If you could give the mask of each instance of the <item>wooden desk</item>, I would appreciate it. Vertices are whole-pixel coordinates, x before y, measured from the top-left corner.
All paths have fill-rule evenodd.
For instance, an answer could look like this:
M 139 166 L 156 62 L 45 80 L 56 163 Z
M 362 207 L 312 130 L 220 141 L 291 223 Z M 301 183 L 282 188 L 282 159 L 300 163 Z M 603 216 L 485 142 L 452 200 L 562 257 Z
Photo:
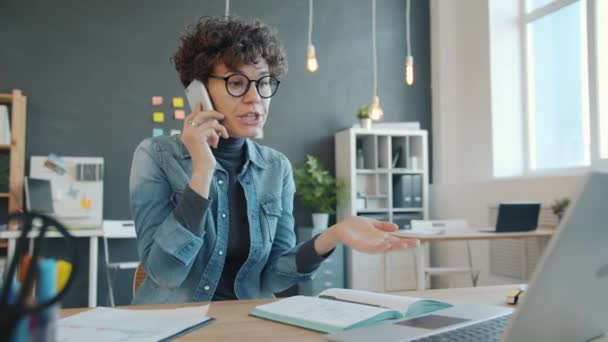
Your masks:
M 309 341 L 325 341 L 320 333 L 288 325 L 253 317 L 248 315 L 254 306 L 273 301 L 271 300 L 250 300 L 248 301 L 234 301 L 212 302 L 209 311 L 209 316 L 216 318 L 215 322 L 178 339 L 180 341 L 219 341 L 228 342 L 233 341 L 237 342 L 248 341 L 288 341 L 292 342 Z M 519 285 L 503 285 L 501 286 L 417 291 L 395 292 L 393 294 L 421 297 L 440 300 L 456 304 L 465 303 L 499 305 L 508 306 L 505 302 L 506 294 L 509 290 L 515 289 Z M 155 308 L 172 308 L 188 306 L 188 304 L 176 305 L 127 306 L 122 308 L 144 308 L 148 309 Z M 61 316 L 65 317 L 88 309 L 83 307 L 76 309 L 61 309 Z
M 481 232 L 479 230 L 467 229 L 453 229 L 455 230 L 445 229 L 443 234 L 429 235 L 416 234 L 410 231 L 397 231 L 394 235 L 405 238 L 412 238 L 420 240 L 419 246 L 415 248 L 416 263 L 417 290 L 422 290 L 426 289 L 426 276 L 431 267 L 427 267 L 425 257 L 429 242 L 441 241 L 485 240 L 510 239 L 545 238 L 551 237 L 554 233 L 554 229 L 541 228 L 530 232 L 503 233 Z M 470 264 L 473 261 L 469 260 Z
M 98 274 L 97 270 L 98 262 L 98 238 L 104 235 L 102 229 L 69 229 L 69 231 L 74 237 L 81 238 L 89 238 L 89 263 L 88 286 L 88 306 L 92 308 L 97 306 L 97 284 Z M 0 231 L 0 239 L 8 239 L 8 243 L 7 260 L 11 260 L 16 248 L 16 242 L 22 231 L 12 230 L 10 231 Z M 34 238 L 39 235 L 39 231 L 37 230 L 29 233 L 27 238 L 30 238 L 30 250 L 32 250 Z M 49 238 L 58 238 L 62 236 L 58 231 L 48 231 L 45 236 Z

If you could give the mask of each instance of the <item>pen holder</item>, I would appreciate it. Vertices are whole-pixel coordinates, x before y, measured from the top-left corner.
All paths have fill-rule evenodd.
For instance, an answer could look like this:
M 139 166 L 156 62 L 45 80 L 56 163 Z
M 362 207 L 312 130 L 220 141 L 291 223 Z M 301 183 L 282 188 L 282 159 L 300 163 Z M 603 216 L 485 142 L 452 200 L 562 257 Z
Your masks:
M 47 334 L 46 329 L 52 325 L 56 319 L 56 314 L 53 310 L 71 287 L 78 270 L 78 251 L 74 238 L 62 224 L 50 217 L 36 213 L 18 213 L 9 215 L 8 222 L 11 227 L 14 223 L 22 231 L 17 241 L 15 252 L 10 261 L 0 291 L 0 335 L 3 339 L 7 336 L 9 341 L 45 340 L 43 341 L 55 340 L 54 330 Z M 71 269 L 64 286 L 57 291 L 47 285 L 52 282 L 57 283 L 55 263 L 51 266 L 46 260 L 39 261 L 45 247 L 45 236 L 49 229 L 57 230 L 63 237 L 71 264 Z M 30 264 L 26 267 L 27 271 L 22 276 L 22 283 L 18 286 L 16 280 L 18 266 L 26 259 L 30 259 Z M 35 230 L 39 231 L 31 257 L 27 256 L 28 242 L 28 235 Z M 35 283 L 38 301 L 30 300 Z M 37 331 L 29 331 L 35 324 L 28 323 L 36 323 Z M 35 322 L 29 322 L 29 317 L 36 317 Z M 20 266 L 19 272 L 25 272 Z M 32 332 L 33 336 L 28 337 Z

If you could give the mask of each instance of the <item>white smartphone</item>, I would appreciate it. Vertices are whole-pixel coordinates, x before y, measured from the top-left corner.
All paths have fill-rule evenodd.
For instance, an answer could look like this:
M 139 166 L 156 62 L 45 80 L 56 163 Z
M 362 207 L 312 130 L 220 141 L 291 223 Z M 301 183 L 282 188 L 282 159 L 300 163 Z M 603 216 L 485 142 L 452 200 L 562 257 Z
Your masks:
M 191 110 L 191 111 L 195 111 L 197 103 L 202 103 L 204 111 L 210 111 L 214 110 L 209 96 L 205 86 L 203 83 L 195 79 L 194 79 L 185 90 L 186 94 Z

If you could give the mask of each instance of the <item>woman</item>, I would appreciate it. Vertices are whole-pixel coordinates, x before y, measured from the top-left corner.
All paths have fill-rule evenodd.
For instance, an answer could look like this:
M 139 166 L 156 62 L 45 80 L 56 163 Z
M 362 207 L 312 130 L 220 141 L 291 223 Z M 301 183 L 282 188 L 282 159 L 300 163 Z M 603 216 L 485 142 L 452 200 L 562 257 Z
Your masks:
M 265 298 L 285 289 L 300 281 L 308 279 L 339 242 L 363 252 L 377 253 L 415 246 L 416 240 L 401 240 L 388 233 L 397 229 L 394 224 L 358 217 L 352 217 L 338 223 L 312 239 L 296 246 L 292 212 L 295 189 L 290 164 L 284 155 L 270 148 L 262 146 L 250 139 L 258 135 L 269 115 L 270 98 L 276 93 L 279 85 L 278 77 L 287 71 L 286 54 L 274 31 L 258 21 L 224 17 L 202 19 L 182 36 L 180 48 L 172 58 L 184 87 L 196 78 L 207 86 L 215 111 L 200 105 L 185 118 L 181 136 L 163 136 L 144 140 L 135 150 L 130 179 L 130 203 L 137 230 L 139 255 L 147 276 L 134 297 L 134 304 Z

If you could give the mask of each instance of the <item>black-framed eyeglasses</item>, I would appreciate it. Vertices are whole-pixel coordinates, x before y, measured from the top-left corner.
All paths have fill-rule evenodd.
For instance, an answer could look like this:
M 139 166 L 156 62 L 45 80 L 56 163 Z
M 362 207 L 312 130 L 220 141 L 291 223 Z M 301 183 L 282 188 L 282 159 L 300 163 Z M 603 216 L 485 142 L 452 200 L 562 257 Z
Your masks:
M 212 75 L 208 77 L 220 80 L 224 80 L 227 92 L 234 97 L 240 97 L 247 93 L 250 87 L 251 83 L 255 83 L 257 91 L 261 98 L 269 98 L 273 96 L 278 89 L 280 82 L 277 78 L 271 75 L 267 75 L 262 77 L 257 80 L 252 80 L 242 74 L 237 73 L 226 76 Z

